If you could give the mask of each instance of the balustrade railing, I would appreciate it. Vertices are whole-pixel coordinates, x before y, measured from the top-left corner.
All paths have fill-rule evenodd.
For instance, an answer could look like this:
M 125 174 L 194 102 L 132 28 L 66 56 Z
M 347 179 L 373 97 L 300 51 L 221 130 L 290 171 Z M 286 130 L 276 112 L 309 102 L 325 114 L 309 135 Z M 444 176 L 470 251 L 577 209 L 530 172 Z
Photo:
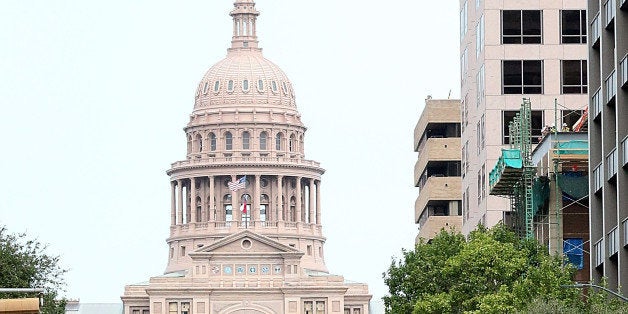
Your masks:
M 284 230 L 299 230 L 299 232 L 303 232 L 320 235 L 322 232 L 322 226 L 313 223 L 280 221 L 211 221 L 213 222 L 191 223 L 171 226 L 171 232 L 176 233 L 181 233 L 186 234 L 198 231 L 215 231 L 221 233 L 235 232 L 237 230 L 244 229 L 248 229 L 260 231 L 267 230 L 275 230 L 279 231 Z
M 286 163 L 309 166 L 316 167 L 320 167 L 320 163 L 315 161 L 298 158 L 261 156 L 233 156 L 229 157 L 203 157 L 180 161 L 175 162 L 170 165 L 174 168 L 194 165 L 224 163 L 236 163 L 240 162 L 245 163 L 270 163 L 268 162 L 277 163 Z

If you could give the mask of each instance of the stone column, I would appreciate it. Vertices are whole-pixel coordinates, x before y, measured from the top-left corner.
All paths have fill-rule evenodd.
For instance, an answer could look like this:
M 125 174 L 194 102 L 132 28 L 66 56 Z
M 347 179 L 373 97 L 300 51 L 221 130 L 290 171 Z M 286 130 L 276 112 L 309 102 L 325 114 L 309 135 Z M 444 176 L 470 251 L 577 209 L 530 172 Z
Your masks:
M 283 196 L 282 185 L 283 176 L 279 175 L 278 177 L 277 175 L 277 182 L 278 194 L 276 207 L 277 209 L 277 217 L 278 221 L 283 221 L 284 219 L 283 206 L 282 200 Z
M 200 193 L 201 206 L 200 217 L 197 219 L 201 222 L 207 222 L 208 220 L 207 216 L 208 218 L 207 211 L 208 213 L 207 206 L 207 195 L 205 187 L 203 181 L 203 177 L 199 177 L 200 190 L 201 194 Z
M 319 179 L 317 183 L 316 198 L 316 223 L 320 225 L 321 223 L 321 182 Z
M 182 180 L 177 180 L 178 201 L 178 224 L 183 224 L 183 193 Z
M 300 177 L 296 177 L 296 206 L 295 221 L 298 222 L 302 222 L 301 216 L 302 214 L 302 207 L 301 209 L 302 204 L 301 195 L 302 197 L 301 188 L 301 177 L 299 176 Z
M 171 181 L 171 224 L 172 226 L 176 225 L 176 185 L 175 181 Z
M 209 200 L 208 217 L 208 221 L 212 222 L 217 220 L 215 216 L 216 205 L 214 200 L 215 198 L 215 177 L 213 176 L 209 176 Z
M 315 221 L 315 204 L 314 191 L 315 187 L 314 184 L 314 180 L 312 177 L 309 181 L 309 219 L 308 223 L 314 223 Z
M 190 221 L 191 223 L 195 223 L 197 222 L 196 203 L 196 199 L 197 195 L 196 190 L 196 178 L 191 176 L 190 181 L 190 217 Z
M 252 221 L 259 221 L 260 219 L 260 205 L 261 189 L 260 187 L 261 175 L 255 175 L 255 185 L 253 198 L 252 203 L 252 210 L 251 217 Z

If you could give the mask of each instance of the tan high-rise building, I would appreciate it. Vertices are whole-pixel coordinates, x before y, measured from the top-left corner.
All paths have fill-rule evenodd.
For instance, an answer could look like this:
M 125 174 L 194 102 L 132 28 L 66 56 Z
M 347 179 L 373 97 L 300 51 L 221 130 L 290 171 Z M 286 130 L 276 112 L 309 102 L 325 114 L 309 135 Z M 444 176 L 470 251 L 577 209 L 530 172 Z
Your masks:
M 236 0 L 231 15 L 233 19 L 233 38 L 227 56 L 209 69 L 199 83 L 192 112 L 185 130 L 187 149 L 184 160 L 173 163 L 168 173 L 171 185 L 171 202 L 167 265 L 164 275 L 153 277 L 146 283 L 126 286 L 122 297 L 125 314 L 167 313 L 172 314 L 206 313 L 210 314 L 281 313 L 341 313 L 360 314 L 369 312 L 370 295 L 366 284 L 348 282 L 341 276 L 329 274 L 324 259 L 324 238 L 322 230 L 321 177 L 324 172 L 318 162 L 305 159 L 305 127 L 296 106 L 294 89 L 286 74 L 276 65 L 263 57 L 257 38 L 257 11 L 253 0 Z
M 437 100 L 428 97 L 425 102 L 425 106 L 414 131 L 414 149 L 418 156 L 414 171 L 414 185 L 419 188 L 419 194 L 415 203 L 415 222 L 420 230 L 415 241 L 419 242 L 421 238 L 430 241 L 441 229 L 461 231 L 462 223 L 462 210 L 460 164 L 460 152 L 461 148 L 460 137 L 460 100 L 456 99 Z
M 460 48 L 461 57 L 462 165 L 463 233 L 467 234 L 479 224 L 491 226 L 503 220 L 508 214 L 510 206 L 508 199 L 489 195 L 488 181 L 490 172 L 501 153 L 501 149 L 509 144 L 508 125 L 520 108 L 523 97 L 530 98 L 532 105 L 532 143 L 538 143 L 543 127 L 554 124 L 561 129 L 563 124 L 573 125 L 588 104 L 587 89 L 586 0 L 564 1 L 530 1 L 460 0 L 461 43 Z
M 628 282 L 628 174 L 626 170 L 628 163 L 628 0 L 597 0 L 588 2 L 589 48 L 589 58 L 590 106 L 589 113 L 590 205 L 591 280 L 598 285 L 605 276 L 610 289 L 618 290 L 620 286 L 625 293 Z

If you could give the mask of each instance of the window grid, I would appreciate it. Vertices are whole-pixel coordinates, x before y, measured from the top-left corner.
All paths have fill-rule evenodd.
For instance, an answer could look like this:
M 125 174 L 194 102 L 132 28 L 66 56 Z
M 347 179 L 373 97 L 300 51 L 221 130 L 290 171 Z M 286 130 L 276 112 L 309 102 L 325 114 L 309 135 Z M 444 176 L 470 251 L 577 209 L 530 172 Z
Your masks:
M 543 94 L 543 60 L 504 60 L 502 63 L 502 94 Z
M 595 93 L 592 98 L 593 116 L 593 118 L 596 118 L 602 112 L 602 108 L 601 93 L 600 94 L 601 89 L 598 89 Z
M 603 184 L 602 175 L 603 171 L 603 167 L 601 163 L 593 170 L 594 183 L 593 181 L 593 192 L 595 193 L 599 191 L 602 188 Z
M 624 87 L 628 87 L 628 55 L 626 55 L 620 62 L 619 66 L 621 75 L 620 78 L 620 86 Z
M 480 103 L 484 100 L 485 94 L 485 68 L 483 63 L 480 68 L 476 77 L 477 91 L 477 98 L 476 107 L 479 107 Z
M 596 46 L 599 42 L 600 36 L 601 23 L 600 18 L 600 14 L 598 13 L 594 18 L 591 23 L 591 44 L 592 46 Z
M 606 27 L 610 27 L 609 26 L 614 20 L 616 12 L 615 5 L 615 0 L 608 0 L 604 3 L 604 7 L 605 17 Z
M 609 180 L 617 174 L 617 150 L 615 147 L 612 152 L 607 155 L 606 159 L 607 179 L 608 180 Z
M 604 257 L 603 239 L 598 240 L 593 246 L 593 251 L 595 252 L 594 257 L 594 263 L 595 267 L 597 267 L 603 264 L 605 256 Z
M 586 10 L 561 10 L 561 44 L 582 44 L 586 43 L 587 37 L 587 31 Z
M 606 79 L 604 84 L 605 88 L 606 103 L 609 104 L 614 100 L 616 93 L 616 73 L 614 70 Z
M 501 18 L 502 18 L 502 44 L 542 44 L 542 11 L 538 10 L 503 10 Z
M 617 227 L 615 227 L 607 234 L 608 248 L 608 252 L 610 257 L 618 252 L 619 244 L 619 231 Z
M 587 94 L 587 60 L 562 60 L 561 63 L 562 76 L 561 77 L 561 90 L 563 94 Z

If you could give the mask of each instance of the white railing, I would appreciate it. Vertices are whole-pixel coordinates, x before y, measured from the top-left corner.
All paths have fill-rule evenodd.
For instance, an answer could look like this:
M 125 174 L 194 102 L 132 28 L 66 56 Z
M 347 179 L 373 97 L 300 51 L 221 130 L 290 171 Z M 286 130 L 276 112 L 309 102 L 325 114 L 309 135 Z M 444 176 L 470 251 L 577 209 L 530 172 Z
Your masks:
M 605 166 L 607 170 L 607 180 L 611 179 L 613 177 L 617 174 L 617 164 L 618 166 L 617 159 L 617 149 L 615 148 L 607 155 L 606 160 Z
M 296 233 L 303 233 L 320 236 L 322 231 L 322 226 L 313 223 L 278 221 L 213 221 L 209 222 L 193 223 L 171 226 L 171 236 L 183 235 L 187 235 L 196 233 L 200 233 L 204 234 L 213 232 L 220 233 L 229 233 L 236 232 L 243 229 L 249 229 L 262 232 L 266 231 L 279 232 L 284 231 L 288 233 L 294 233 L 296 229 Z
M 315 167 L 320 167 L 320 163 L 315 161 L 296 158 L 281 157 L 259 156 L 233 156 L 231 157 L 216 157 L 196 158 L 182 161 L 178 161 L 171 164 L 172 168 L 186 167 L 187 166 L 209 164 L 234 163 L 254 163 L 258 164 L 275 163 L 286 163 L 306 166 Z
M 602 112 L 602 108 L 601 93 L 601 89 L 598 89 L 592 97 L 592 105 L 593 113 L 592 117 L 595 118 Z
M 615 17 L 616 13 L 616 1 L 614 0 L 607 0 L 604 4 L 605 19 L 606 27 L 608 27 Z
M 616 227 L 610 231 L 607 235 L 608 247 L 608 255 L 611 256 L 617 253 L 618 252 L 619 242 L 619 231 L 617 227 Z
M 594 18 L 591 24 L 591 46 L 595 46 L 599 42 L 600 36 L 601 21 L 600 20 L 600 14 L 598 13 Z
M 605 94 L 606 98 L 605 100 L 608 105 L 615 97 L 616 95 L 617 84 L 616 86 L 616 73 L 614 70 L 605 80 Z
M 624 246 L 628 246 L 628 219 L 627 219 L 622 222 L 623 235 L 624 241 Z
M 604 246 L 603 239 L 598 240 L 593 246 L 594 256 L 594 266 L 597 267 L 603 264 L 605 258 L 604 253 L 605 252 L 603 246 Z
M 602 188 L 603 184 L 603 167 L 601 163 L 593 170 L 593 179 L 594 177 L 593 186 L 593 191 L 594 193 L 598 191 Z
M 620 70 L 620 82 L 619 86 L 628 86 L 628 55 L 626 55 L 620 62 L 619 66 Z

